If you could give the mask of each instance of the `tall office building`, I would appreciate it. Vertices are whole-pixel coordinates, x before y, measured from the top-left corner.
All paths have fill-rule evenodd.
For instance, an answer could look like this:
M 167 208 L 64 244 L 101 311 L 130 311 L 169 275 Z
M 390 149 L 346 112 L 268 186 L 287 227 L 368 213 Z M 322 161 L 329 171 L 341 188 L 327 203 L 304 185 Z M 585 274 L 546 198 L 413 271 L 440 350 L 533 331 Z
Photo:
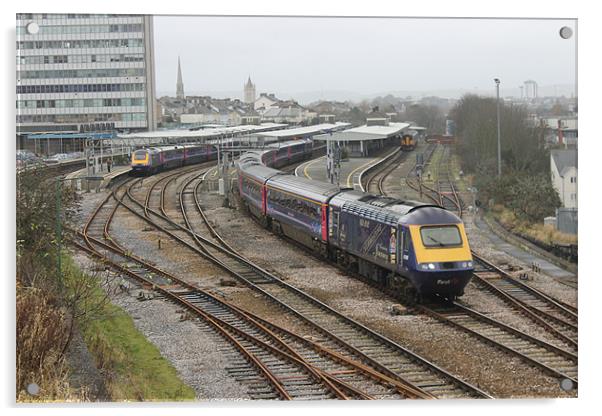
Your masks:
M 119 130 L 156 130 L 153 30 L 152 16 L 138 15 L 44 14 L 17 14 L 16 28 L 17 32 L 17 69 L 16 74 L 17 96 L 17 134 L 22 136 L 32 133 L 47 133 L 92 132 Z

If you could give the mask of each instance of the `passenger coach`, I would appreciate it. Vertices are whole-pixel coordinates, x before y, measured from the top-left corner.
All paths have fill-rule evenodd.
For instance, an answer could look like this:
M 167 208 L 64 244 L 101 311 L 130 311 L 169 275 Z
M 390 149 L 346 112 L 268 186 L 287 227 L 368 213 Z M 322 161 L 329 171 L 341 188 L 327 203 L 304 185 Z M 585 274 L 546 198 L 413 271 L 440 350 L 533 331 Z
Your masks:
M 357 273 L 402 296 L 419 300 L 435 296 L 451 299 L 461 296 L 472 275 L 473 266 L 470 248 L 463 224 L 459 217 L 439 206 L 378 196 L 286 174 L 262 164 L 265 159 L 262 152 L 244 154 L 238 164 L 239 194 L 251 213 L 264 226 L 304 245 L 322 256 L 329 258 L 348 270 Z

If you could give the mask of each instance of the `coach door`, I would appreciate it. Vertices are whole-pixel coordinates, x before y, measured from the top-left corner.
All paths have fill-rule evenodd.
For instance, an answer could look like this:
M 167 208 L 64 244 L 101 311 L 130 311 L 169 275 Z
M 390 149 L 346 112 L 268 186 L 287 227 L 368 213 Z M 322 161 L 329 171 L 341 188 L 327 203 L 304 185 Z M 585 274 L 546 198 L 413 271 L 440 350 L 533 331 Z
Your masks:
M 400 227 L 400 253 L 401 253 L 399 262 L 400 266 L 405 270 L 407 270 L 407 265 L 409 258 L 410 252 L 410 236 L 409 229 Z

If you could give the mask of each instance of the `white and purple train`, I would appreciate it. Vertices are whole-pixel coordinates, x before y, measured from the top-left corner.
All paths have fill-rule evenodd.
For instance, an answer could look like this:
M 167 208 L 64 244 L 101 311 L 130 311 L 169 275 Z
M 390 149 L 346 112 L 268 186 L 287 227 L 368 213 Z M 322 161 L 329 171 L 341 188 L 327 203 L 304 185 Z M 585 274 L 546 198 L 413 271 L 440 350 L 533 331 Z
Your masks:
M 451 212 L 440 206 L 374 195 L 287 174 L 273 168 L 281 165 L 271 152 L 253 151 L 243 155 L 238 162 L 238 190 L 244 205 L 262 225 L 307 247 L 319 255 L 336 262 L 342 267 L 359 274 L 406 298 L 419 300 L 436 295 L 449 299 L 461 296 L 472 275 L 473 260 L 462 220 Z

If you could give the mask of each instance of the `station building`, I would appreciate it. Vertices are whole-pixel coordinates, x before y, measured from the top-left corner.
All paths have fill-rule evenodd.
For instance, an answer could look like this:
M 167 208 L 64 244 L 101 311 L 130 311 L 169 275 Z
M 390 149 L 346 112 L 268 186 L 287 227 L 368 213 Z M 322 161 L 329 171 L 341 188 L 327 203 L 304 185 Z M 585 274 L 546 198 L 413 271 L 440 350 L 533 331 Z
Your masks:
M 370 124 L 358 127 L 336 132 L 332 134 L 324 134 L 314 137 L 314 141 L 335 142 L 347 149 L 348 155 L 352 157 L 368 157 L 387 146 L 395 143 L 400 144 L 401 137 L 410 127 L 410 123 L 402 123 L 386 122 L 383 124 L 374 124 L 375 121 L 368 120 Z

